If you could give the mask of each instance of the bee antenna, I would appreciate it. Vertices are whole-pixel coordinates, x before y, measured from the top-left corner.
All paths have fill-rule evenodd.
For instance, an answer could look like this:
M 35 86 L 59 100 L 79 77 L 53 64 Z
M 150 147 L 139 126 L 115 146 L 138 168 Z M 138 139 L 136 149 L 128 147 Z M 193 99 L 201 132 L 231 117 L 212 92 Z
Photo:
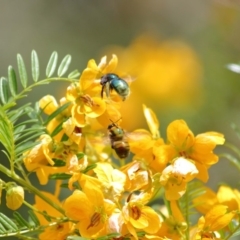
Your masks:
M 108 119 L 114 124 L 115 124 L 123 118 L 121 117 L 116 121 L 115 122 L 111 119 Z

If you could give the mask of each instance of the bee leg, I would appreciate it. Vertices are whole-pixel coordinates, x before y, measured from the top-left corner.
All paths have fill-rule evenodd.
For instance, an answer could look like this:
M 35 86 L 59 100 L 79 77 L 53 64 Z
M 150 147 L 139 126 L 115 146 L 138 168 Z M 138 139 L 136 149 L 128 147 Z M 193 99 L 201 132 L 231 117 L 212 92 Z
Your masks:
M 101 98 L 103 98 L 103 93 L 105 89 L 105 83 L 102 87 L 101 92 Z
M 105 92 L 108 99 L 110 96 L 110 84 L 108 81 L 105 85 Z

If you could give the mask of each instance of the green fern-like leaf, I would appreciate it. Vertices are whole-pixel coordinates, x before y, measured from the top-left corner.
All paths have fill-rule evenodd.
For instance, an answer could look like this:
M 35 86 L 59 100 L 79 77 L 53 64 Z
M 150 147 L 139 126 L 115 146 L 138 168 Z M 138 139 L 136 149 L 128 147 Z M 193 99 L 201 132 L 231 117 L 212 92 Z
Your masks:
M 21 83 L 23 87 L 24 88 L 28 87 L 27 86 L 28 81 L 27 72 L 26 70 L 24 61 L 21 55 L 19 54 L 17 54 L 17 61 L 19 73 Z
M 0 223 L 0 234 L 3 234 L 7 232 L 6 228 L 3 226 L 1 222 Z
M 40 225 L 40 223 L 37 217 L 33 211 L 31 210 L 28 211 L 29 217 L 29 221 L 31 225 L 35 226 L 35 227 Z
M 17 94 L 18 90 L 17 80 L 15 71 L 12 66 L 9 66 L 8 69 L 8 73 L 9 87 L 10 91 L 13 97 L 14 96 Z
M 51 137 L 53 137 L 57 135 L 62 129 L 62 125 L 64 121 L 62 121 L 53 131 L 51 134 Z
M 76 70 L 72 71 L 70 74 L 69 72 L 68 78 L 73 79 L 77 78 L 81 75 L 80 74 L 78 70 Z
M 71 62 L 71 57 L 70 55 L 66 55 L 63 59 L 61 63 L 60 64 L 59 68 L 58 69 L 58 76 L 60 77 L 64 75 L 68 69 L 69 66 Z
M 56 68 L 57 64 L 58 56 L 57 52 L 54 51 L 50 57 L 49 61 L 47 65 L 46 71 L 46 75 L 47 77 L 51 77 L 53 74 Z
M 64 173 L 58 173 L 50 175 L 49 179 L 56 179 L 54 180 L 58 179 L 62 180 L 71 178 L 72 175 Z
M 13 216 L 16 222 L 20 228 L 29 228 L 31 227 L 29 223 L 26 221 L 24 217 L 23 218 L 19 212 L 15 212 L 14 211 Z
M 18 230 L 18 227 L 17 226 L 12 220 L 2 213 L 0 213 L 0 221 L 3 226 L 4 226 L 7 231 L 13 232 Z
M 32 71 L 32 75 L 34 82 L 37 82 L 40 74 L 39 62 L 37 54 L 35 50 L 33 50 L 31 54 L 31 59 Z
M 13 130 L 13 126 L 11 122 L 8 118 L 5 111 L 4 111 L 2 107 L 0 107 L 0 141 L 3 145 L 9 154 L 8 156 L 10 157 L 10 156 L 13 152 L 13 144 L 14 146 L 13 139 L 13 134 L 12 136 Z
M 68 107 L 71 103 L 69 102 L 65 104 L 60 107 L 50 115 L 48 117 L 44 124 L 45 126 L 53 119 L 66 109 L 68 108 Z
M 205 193 L 205 189 L 203 183 L 199 181 L 193 181 L 189 183 L 188 182 L 187 190 L 186 192 L 180 200 L 180 205 L 183 213 L 186 218 L 189 219 L 190 216 L 196 213 L 194 210 L 194 206 L 195 207 L 192 203 L 193 199 L 194 199 L 201 195 Z
M 9 95 L 8 82 L 6 78 L 2 77 L 0 79 L 0 97 L 3 104 L 6 104 L 7 103 L 9 99 Z

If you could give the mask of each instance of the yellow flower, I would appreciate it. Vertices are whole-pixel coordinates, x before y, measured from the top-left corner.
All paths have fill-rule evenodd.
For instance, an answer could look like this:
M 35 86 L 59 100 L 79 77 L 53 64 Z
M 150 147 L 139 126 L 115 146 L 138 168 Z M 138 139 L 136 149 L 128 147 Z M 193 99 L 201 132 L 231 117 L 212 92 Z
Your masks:
M 73 102 L 73 105 L 71 110 L 73 119 L 75 122 L 76 126 L 80 127 L 84 127 L 87 123 L 87 118 L 97 118 L 104 114 L 107 109 L 108 111 L 108 105 L 105 100 L 101 98 L 101 91 L 102 87 L 100 83 L 100 79 L 103 75 L 108 73 L 112 73 L 116 67 L 117 63 L 117 56 L 113 55 L 111 60 L 107 64 L 107 57 L 103 57 L 98 65 L 96 63 L 93 59 L 88 62 L 87 68 L 83 71 L 79 81 L 78 85 L 74 84 L 68 87 L 66 95 L 67 100 Z M 110 118 L 113 122 L 115 120 L 114 116 L 109 118 L 104 117 L 104 122 L 108 122 Z M 118 104 L 111 101 L 112 106 L 116 105 L 116 111 L 118 112 L 117 108 Z
M 218 145 L 222 145 L 225 140 L 222 134 L 215 132 L 207 132 L 202 134 L 198 134 L 195 138 L 191 130 L 188 127 L 184 120 L 176 120 L 169 124 L 167 131 L 167 136 L 170 145 L 172 149 L 170 151 L 173 157 L 183 156 L 188 159 L 193 160 L 199 172 L 196 177 L 204 182 L 208 181 L 208 168 L 212 165 L 218 162 L 218 156 L 213 153 L 213 149 Z
M 52 166 L 56 163 L 51 159 L 59 155 L 54 151 L 53 150 L 53 145 L 52 140 L 50 136 L 46 134 L 43 134 L 39 140 L 41 142 L 32 149 L 24 153 L 24 161 L 23 159 L 26 169 L 30 172 L 35 171 L 39 180 L 41 185 L 47 184 L 49 176 L 50 175 L 56 173 L 62 172 L 66 172 L 67 170 L 67 166 L 61 167 L 54 167 Z
M 220 204 L 227 206 L 228 206 L 229 211 L 238 210 L 240 210 L 240 193 L 237 189 L 233 189 L 227 186 L 222 185 L 218 190 L 217 194 L 217 198 Z
M 143 190 L 143 189 L 151 184 L 150 179 L 150 174 L 147 170 L 143 163 L 139 161 L 134 160 L 128 164 L 124 165 L 121 169 L 122 172 L 126 174 L 126 182 L 125 189 L 131 192 L 134 191 L 139 190 Z
M 82 237 L 91 238 L 96 238 L 108 234 L 108 218 L 113 212 L 116 207 L 111 201 L 105 200 L 101 191 L 101 190 L 90 182 L 86 180 L 84 186 L 83 191 L 75 190 L 73 194 L 65 200 L 64 208 L 67 216 L 72 219 L 78 222 L 76 226 L 78 229 Z
M 71 108 L 71 114 L 75 125 L 79 127 L 84 127 L 87 123 L 87 117 L 94 118 L 95 118 L 103 114 L 106 109 L 106 103 L 102 99 L 98 97 L 94 97 L 89 95 L 84 92 L 79 92 L 77 98 L 75 99 Z M 66 97 L 69 101 L 71 98 L 69 92 L 74 90 L 71 88 L 75 88 L 76 92 L 79 88 L 79 87 L 75 85 L 72 85 L 68 87 Z
M 122 194 L 124 190 L 124 186 L 126 181 L 126 175 L 122 172 L 117 169 L 113 169 L 112 165 L 110 163 L 100 162 L 101 163 L 97 163 L 97 167 L 92 170 L 96 173 L 98 179 L 101 183 L 101 188 L 105 198 L 117 202 Z
M 139 159 L 144 161 L 146 166 L 147 166 L 154 172 L 161 172 L 166 166 L 168 160 L 167 156 L 168 152 L 168 146 L 164 144 L 164 139 L 160 138 L 159 127 L 159 123 L 157 118 L 154 112 L 149 108 L 143 105 L 143 111 L 148 125 L 151 132 L 143 129 L 139 129 L 132 132 L 128 137 L 129 142 L 131 151 L 135 154 L 135 159 Z
M 165 220 L 162 224 L 159 230 L 156 234 L 157 236 L 161 237 L 161 240 L 169 239 L 174 240 L 180 240 L 182 235 L 180 234 L 186 231 L 187 227 L 186 223 L 184 222 L 178 221 L 171 216 L 169 218 L 165 219 Z
M 124 219 L 124 221 L 128 230 L 133 236 L 136 239 L 138 239 L 136 231 L 138 230 L 142 230 L 146 232 L 147 233 L 152 234 L 156 233 L 159 229 L 161 225 L 161 221 L 159 216 L 151 207 L 147 206 L 145 206 L 148 202 L 151 196 L 149 193 L 140 193 L 138 196 L 134 195 L 130 195 L 130 196 L 127 203 L 123 206 L 122 211 L 122 215 Z
M 57 218 L 59 218 L 63 217 L 59 211 L 58 211 L 50 205 L 48 204 L 41 198 L 36 195 L 35 198 L 35 203 L 33 206 L 38 209 L 38 210 L 43 212 L 47 212 L 48 216 L 55 217 L 56 219 L 51 220 L 56 223 L 44 229 L 44 232 L 39 235 L 39 239 L 42 240 L 50 239 L 53 240 L 65 240 L 68 235 L 73 231 L 73 223 L 71 222 L 61 222 L 57 223 Z M 62 205 L 57 197 L 47 192 L 41 192 L 45 195 L 56 204 L 60 206 Z M 37 212 L 35 212 L 40 222 L 41 226 L 45 226 L 49 225 L 49 223 L 44 216 Z
M 160 178 L 160 184 L 164 186 L 166 199 L 172 201 L 172 200 L 176 200 L 183 196 L 186 190 L 187 182 L 191 181 L 198 173 L 198 170 L 197 170 L 195 165 L 189 160 L 184 158 L 184 157 L 180 157 L 176 159 L 175 159 L 173 163 L 164 169 Z
M 197 240 L 206 239 L 215 239 L 215 231 L 218 231 L 224 228 L 230 223 L 233 218 L 235 214 L 234 212 L 227 212 L 227 206 L 221 205 L 215 205 L 211 210 L 206 213 L 205 217 L 200 217 L 198 222 L 197 229 L 195 229 L 195 232 L 192 239 Z
M 65 98 L 62 98 L 59 105 L 53 96 L 49 95 L 47 95 L 45 96 L 39 100 L 39 105 L 45 114 L 50 115 L 53 113 L 60 107 L 67 103 Z M 52 134 L 55 129 L 67 118 L 70 116 L 70 107 L 72 106 L 67 106 L 69 107 L 60 113 L 47 124 L 47 130 L 49 134 Z M 55 141 L 60 141 L 64 133 L 64 132 L 62 129 L 60 132 L 53 137 Z
M 100 96 L 101 88 L 103 86 L 101 86 L 99 81 L 96 80 L 100 79 L 104 74 L 115 72 L 114 71 L 118 63 L 118 59 L 116 55 L 113 54 L 111 59 L 108 64 L 107 62 L 107 58 L 106 56 L 102 57 L 100 63 L 97 65 L 94 59 L 89 60 L 88 65 L 87 63 L 87 68 L 83 71 L 79 81 L 81 91 L 86 91 L 86 93 L 90 95 L 97 94 Z
M 221 185 L 223 186 L 220 186 L 217 192 L 218 193 L 216 193 L 209 188 L 205 186 L 205 193 L 201 195 L 193 200 L 195 207 L 200 213 L 206 214 L 214 205 L 219 204 L 223 205 L 228 207 L 229 211 L 238 210 L 240 209 L 240 193 L 237 189 L 233 189 L 227 186 Z
M 72 117 L 68 118 L 62 125 L 62 126 L 64 133 L 70 138 L 66 141 L 64 141 L 64 144 L 71 145 L 71 143 L 77 143 L 75 144 L 80 145 L 81 141 L 84 141 L 82 137 L 82 129 L 78 127 L 75 125 Z
M 194 202 L 195 207 L 200 213 L 205 214 L 215 205 L 219 203 L 217 197 L 216 193 L 209 188 L 205 186 L 204 189 L 204 193 L 201 195 L 193 199 L 193 204 Z
M 41 142 L 32 149 L 28 151 L 24 154 L 24 164 L 28 171 L 33 171 L 37 169 L 40 165 L 48 165 L 46 164 L 54 165 L 54 162 L 52 161 L 51 154 L 49 148 L 51 148 L 51 146 L 52 140 L 50 136 L 46 134 L 43 135 L 42 134 L 39 140 Z

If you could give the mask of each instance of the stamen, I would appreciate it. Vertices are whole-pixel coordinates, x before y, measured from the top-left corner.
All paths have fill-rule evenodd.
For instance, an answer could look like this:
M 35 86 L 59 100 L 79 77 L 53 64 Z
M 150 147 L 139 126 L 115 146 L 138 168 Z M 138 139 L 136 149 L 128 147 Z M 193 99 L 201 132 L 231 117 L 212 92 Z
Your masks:
M 91 227 L 98 225 L 100 221 L 100 213 L 95 212 L 91 218 L 91 222 L 87 228 L 88 229 Z
M 139 219 L 141 215 L 141 213 L 140 209 L 136 206 L 132 206 L 131 208 L 132 218 L 135 220 Z

